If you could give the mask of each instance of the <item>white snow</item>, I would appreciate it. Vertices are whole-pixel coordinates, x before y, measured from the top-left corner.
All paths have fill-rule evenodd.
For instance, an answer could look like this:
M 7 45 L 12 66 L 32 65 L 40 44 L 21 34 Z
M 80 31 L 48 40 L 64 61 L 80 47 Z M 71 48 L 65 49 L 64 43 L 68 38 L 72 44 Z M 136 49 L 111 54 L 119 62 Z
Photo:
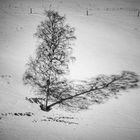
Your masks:
M 29 88 L 24 86 L 22 82 L 22 76 L 26 68 L 25 64 L 28 60 L 29 56 L 34 54 L 35 49 L 37 45 L 37 41 L 33 36 L 40 21 L 44 19 L 43 13 L 43 9 L 53 8 L 57 10 L 62 14 L 66 14 L 67 20 L 68 23 L 76 28 L 76 35 L 77 39 L 74 45 L 74 54 L 77 59 L 75 63 L 70 65 L 71 71 L 69 78 L 76 79 L 82 79 L 96 76 L 99 74 L 116 74 L 124 70 L 129 70 L 140 74 L 140 17 L 137 17 L 137 9 L 140 9 L 140 0 L 67 0 L 40 0 L 1 0 L 0 3 L 0 118 L 2 113 L 18 113 L 33 112 L 35 115 L 29 117 L 27 116 L 16 116 L 12 115 L 4 116 L 0 120 L 0 140 L 93 140 L 140 140 L 140 89 L 131 90 L 121 94 L 118 99 L 112 99 L 104 104 L 98 105 L 94 105 L 88 110 L 75 113 L 68 112 L 58 108 L 54 108 L 51 112 L 42 112 L 38 106 L 34 104 L 31 104 L 25 100 L 25 96 L 29 97 L 34 95 Z M 52 117 L 56 118 L 61 117 L 75 117 L 72 120 L 68 119 L 66 120 L 78 123 L 79 124 L 70 124 L 53 121 L 42 121 L 48 117 Z M 89 9 L 89 16 L 86 16 L 86 10 Z M 30 9 L 31 7 L 34 13 L 30 14 Z

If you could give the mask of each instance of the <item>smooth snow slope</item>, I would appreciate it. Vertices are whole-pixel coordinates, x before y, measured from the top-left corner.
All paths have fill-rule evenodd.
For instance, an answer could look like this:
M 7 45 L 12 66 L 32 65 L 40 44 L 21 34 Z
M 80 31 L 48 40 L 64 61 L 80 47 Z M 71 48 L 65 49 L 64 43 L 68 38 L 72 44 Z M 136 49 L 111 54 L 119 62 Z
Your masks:
M 140 9 L 140 0 L 58 0 L 1 0 L 0 3 L 0 113 L 33 112 L 35 115 L 31 117 L 24 116 L 5 116 L 0 119 L 0 140 L 58 140 L 136 140 L 140 140 L 140 90 L 138 89 L 123 93 L 117 100 L 113 99 L 106 103 L 101 105 L 95 105 L 88 110 L 82 111 L 78 113 L 72 113 L 57 109 L 55 109 L 48 113 L 40 111 L 39 107 L 36 105 L 28 103 L 25 99 L 26 96 L 33 96 L 29 89 L 22 84 L 22 76 L 25 70 L 25 64 L 28 60 L 28 56 L 33 55 L 37 44 L 37 40 L 33 36 L 40 21 L 44 19 L 43 10 L 50 8 L 58 10 L 62 14 L 66 14 L 68 23 L 76 28 L 76 35 L 77 39 L 74 46 L 74 54 L 78 60 L 70 66 L 71 70 L 71 74 L 68 78 L 77 79 L 82 79 L 96 76 L 99 74 L 116 74 L 123 70 L 129 70 L 140 74 L 140 17 L 137 17 L 137 9 Z M 70 125 L 53 121 L 44 121 L 44 118 L 49 117 L 74 117 L 74 122 L 78 123 L 78 125 L 74 124 Z M 86 16 L 86 10 L 89 9 L 89 16 Z M 30 14 L 30 8 L 33 8 L 33 14 Z

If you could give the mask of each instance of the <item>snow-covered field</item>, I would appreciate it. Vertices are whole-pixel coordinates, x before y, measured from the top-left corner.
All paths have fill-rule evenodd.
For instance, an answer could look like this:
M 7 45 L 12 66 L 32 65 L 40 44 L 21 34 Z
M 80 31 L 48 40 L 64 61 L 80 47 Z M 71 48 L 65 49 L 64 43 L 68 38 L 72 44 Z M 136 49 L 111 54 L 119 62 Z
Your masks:
M 37 41 L 33 36 L 40 21 L 44 19 L 43 13 L 43 9 L 52 8 L 59 11 L 62 14 L 66 14 L 67 20 L 68 23 L 76 28 L 76 35 L 77 39 L 74 45 L 74 54 L 78 60 L 75 63 L 71 65 L 71 73 L 70 78 L 77 79 L 82 79 L 96 76 L 99 74 L 116 74 L 123 70 L 129 70 L 140 74 L 140 17 L 136 17 L 138 13 L 137 9 L 140 9 L 140 0 L 39 0 L 0 0 L 0 140 L 140 140 L 140 89 L 131 90 L 120 94 L 123 94 L 117 100 L 113 99 L 101 105 L 93 105 L 90 109 L 75 113 L 68 112 L 58 108 L 56 108 L 49 112 L 43 112 L 36 104 L 31 104 L 25 100 L 25 97 L 33 96 L 29 89 L 22 84 L 22 76 L 25 70 L 25 64 L 28 60 L 29 56 L 34 54 L 34 51 L 37 45 Z M 89 16 L 86 16 L 86 12 L 87 8 L 89 12 Z M 30 12 L 32 7 L 32 15 Z

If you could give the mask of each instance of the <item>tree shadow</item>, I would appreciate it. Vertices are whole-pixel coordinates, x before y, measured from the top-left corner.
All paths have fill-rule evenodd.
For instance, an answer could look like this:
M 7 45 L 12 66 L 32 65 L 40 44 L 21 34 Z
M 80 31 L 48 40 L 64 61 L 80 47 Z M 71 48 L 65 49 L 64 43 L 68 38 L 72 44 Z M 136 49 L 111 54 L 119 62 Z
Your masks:
M 50 100 L 55 103 L 53 103 L 48 106 L 48 109 L 46 109 L 44 105 L 43 106 L 42 101 L 45 101 L 45 98 L 40 98 L 36 97 L 32 98 L 25 98 L 31 103 L 36 103 L 40 105 L 41 110 L 46 111 L 50 111 L 53 106 L 55 105 L 59 105 L 60 108 L 71 111 L 77 111 L 81 110 L 88 109 L 89 106 L 95 104 L 102 104 L 109 100 L 109 99 L 114 98 L 118 99 L 118 97 L 120 94 L 121 96 L 120 91 L 127 91 L 130 89 L 134 89 L 139 88 L 139 75 L 138 75 L 134 72 L 127 71 L 123 71 L 120 75 L 109 75 L 111 76 L 103 75 L 99 75 L 99 76 L 95 78 L 91 78 L 87 80 L 83 81 L 73 81 L 69 82 L 68 87 L 61 85 L 63 86 L 59 86 L 59 90 L 52 94 Z M 65 89 L 68 89 L 64 92 L 62 91 Z M 60 92 L 58 92 L 61 91 L 61 95 Z

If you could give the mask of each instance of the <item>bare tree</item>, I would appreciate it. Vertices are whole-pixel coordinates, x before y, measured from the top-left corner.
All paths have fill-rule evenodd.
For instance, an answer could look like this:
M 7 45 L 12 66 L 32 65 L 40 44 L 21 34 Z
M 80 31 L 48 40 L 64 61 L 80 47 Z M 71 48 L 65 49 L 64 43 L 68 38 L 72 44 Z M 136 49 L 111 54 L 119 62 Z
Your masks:
M 45 11 L 45 15 L 47 19 L 40 24 L 37 28 L 36 36 L 41 40 L 40 44 L 37 48 L 35 58 L 31 57 L 27 65 L 28 67 L 24 75 L 23 79 L 25 84 L 29 84 L 33 86 L 37 90 L 39 94 L 45 95 L 45 104 L 41 104 L 41 98 L 35 99 L 34 97 L 34 101 L 39 103 L 42 110 L 48 111 L 57 104 L 64 107 L 69 107 L 75 109 L 86 109 L 90 105 L 96 103 L 103 103 L 108 99 L 113 96 L 117 97 L 117 93 L 121 90 L 125 90 L 130 88 L 134 88 L 138 87 L 139 76 L 133 72 L 124 71 L 119 75 L 110 75 L 112 76 L 101 75 L 96 78 L 92 78 L 88 80 L 84 81 L 71 81 L 65 78 L 64 79 L 64 75 L 68 73 L 69 69 L 69 61 L 76 59 L 72 55 L 71 41 L 77 38 L 74 35 L 74 28 L 70 27 L 69 25 L 65 23 L 65 16 L 60 16 L 57 12 L 49 10 L 50 11 Z
M 74 28 L 70 27 L 69 25 L 65 23 L 65 16 L 60 16 L 57 12 L 49 10 L 50 11 L 45 11 L 46 20 L 42 22 L 41 23 L 37 28 L 36 34 L 34 35 L 42 41 L 36 50 L 36 54 L 35 58 L 31 57 L 29 62 L 27 63 L 28 67 L 24 75 L 24 81 L 26 84 L 30 84 L 34 87 L 37 87 L 40 91 L 41 93 L 46 95 L 46 102 L 45 109 L 47 110 L 51 109 L 48 106 L 48 100 L 49 100 L 52 93 L 51 89 L 55 84 L 56 86 L 56 81 L 63 81 L 63 75 L 68 73 L 69 69 L 69 65 L 68 65 L 70 61 L 75 59 L 75 58 L 71 56 L 72 52 L 72 48 L 70 47 L 72 39 L 73 40 L 77 38 L 74 35 Z

